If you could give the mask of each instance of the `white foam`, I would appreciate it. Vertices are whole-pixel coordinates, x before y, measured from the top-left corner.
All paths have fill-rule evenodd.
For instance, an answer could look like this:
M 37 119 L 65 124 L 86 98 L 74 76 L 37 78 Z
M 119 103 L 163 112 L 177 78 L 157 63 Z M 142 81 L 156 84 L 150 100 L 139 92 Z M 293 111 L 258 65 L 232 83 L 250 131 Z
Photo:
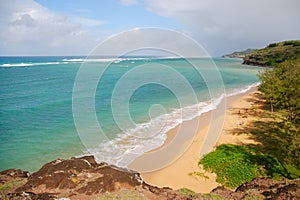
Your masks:
M 178 57 L 157 57 L 153 58 L 149 57 L 126 57 L 124 58 L 89 58 L 85 59 L 81 58 L 67 59 L 69 58 L 63 59 L 62 58 L 61 62 L 57 61 L 58 62 L 46 62 L 34 63 L 30 62 L 26 63 L 8 63 L 0 64 L 0 67 L 27 67 L 32 66 L 51 65 L 60 64 L 79 63 L 87 62 L 110 63 L 119 63 L 125 61 L 131 61 L 131 63 L 135 63 L 135 61 L 142 60 L 149 61 L 155 59 L 153 60 L 166 59 L 178 59 Z
M 226 96 L 232 96 L 247 92 L 252 88 L 258 86 L 261 82 L 257 82 L 239 89 L 234 90 L 230 93 L 226 95 L 224 93 L 217 98 L 206 102 L 200 102 L 194 105 L 183 107 L 185 108 L 174 109 L 172 112 L 158 116 L 152 119 L 148 123 L 137 124 L 136 127 L 126 130 L 122 133 L 118 135 L 115 139 L 101 143 L 97 148 L 92 149 L 88 149 L 87 154 L 91 154 L 95 156 L 96 160 L 99 162 L 105 162 L 122 167 L 126 167 L 136 158 L 148 151 L 155 149 L 164 144 L 164 142 L 167 138 L 166 133 L 167 132 L 178 125 L 184 121 L 191 120 L 205 113 L 215 109 Z
M 262 82 L 257 82 L 252 84 L 239 89 L 235 89 L 228 94 L 226 95 L 229 96 L 234 96 L 240 94 L 245 93 L 251 89 L 260 85 L 261 83 Z
M 30 63 L 17 63 L 15 64 L 1 64 L 0 66 L 3 67 L 9 67 L 24 66 L 32 66 L 32 64 Z
M 61 64 L 61 62 L 45 62 L 41 63 L 12 63 L 0 64 L 0 67 L 24 67 L 35 66 L 48 65 L 52 65 Z
M 126 167 L 130 163 L 136 158 L 144 153 L 153 149 L 157 148 L 163 144 L 166 139 L 166 132 L 175 127 L 184 121 L 190 120 L 201 115 L 202 114 L 211 110 L 215 109 L 217 106 L 225 96 L 223 93 L 219 98 L 206 102 L 201 102 L 197 104 L 173 110 L 171 113 L 161 115 L 152 119 L 148 123 L 137 124 L 136 127 L 124 131 L 124 133 L 120 134 L 114 139 L 107 142 L 101 143 L 98 148 L 92 149 L 88 149 L 89 154 L 93 154 L 98 162 L 105 162 L 122 167 Z
M 83 62 L 86 60 L 84 59 L 63 59 L 64 62 Z
M 86 62 L 101 62 L 110 63 L 108 62 L 118 63 L 124 61 L 129 61 L 144 60 L 151 60 L 151 58 L 145 57 L 139 57 L 135 58 L 134 57 L 130 58 L 90 58 L 83 60 Z

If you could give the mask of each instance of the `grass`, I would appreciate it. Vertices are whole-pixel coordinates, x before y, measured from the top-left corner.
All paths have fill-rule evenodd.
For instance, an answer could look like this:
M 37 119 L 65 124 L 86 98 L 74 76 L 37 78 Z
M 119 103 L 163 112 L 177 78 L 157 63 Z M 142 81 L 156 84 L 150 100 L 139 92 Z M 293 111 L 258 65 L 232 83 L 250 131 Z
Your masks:
M 195 171 L 193 172 L 188 173 L 188 175 L 196 178 L 200 178 L 209 179 L 209 177 L 204 174 L 205 173 Z
M 179 193 L 180 191 L 180 193 L 190 197 L 191 196 L 195 195 L 196 193 L 193 191 L 187 188 L 182 188 L 177 190 Z
M 263 104 L 260 111 L 255 113 L 257 120 L 250 125 L 246 127 L 233 130 L 234 134 L 250 134 L 253 139 L 259 143 L 256 145 L 250 145 L 244 146 L 225 144 L 217 147 L 215 151 L 206 155 L 199 161 L 199 165 L 202 164 L 205 170 L 211 171 L 217 174 L 216 181 L 229 188 L 235 188 L 244 183 L 250 181 L 254 178 L 259 177 L 265 177 L 279 179 L 283 178 L 294 179 L 300 177 L 300 153 L 299 149 L 300 145 L 300 139 L 299 135 L 300 131 L 299 126 L 289 122 L 284 111 L 278 111 L 271 113 L 266 106 L 266 104 Z
M 123 189 L 116 192 L 108 193 L 106 193 L 104 194 L 96 197 L 94 200 L 128 200 L 126 199 L 135 200 L 143 200 L 148 199 L 141 194 L 136 191 L 127 189 Z
M 196 195 L 197 198 L 198 196 L 201 200 L 201 198 L 215 200 L 225 200 L 222 196 L 215 194 L 199 194 L 201 195 Z
M 219 195 L 215 194 L 197 194 L 193 196 L 197 199 L 202 199 L 217 200 L 226 200 L 225 198 Z
M 1 194 L 3 192 L 5 192 L 14 188 L 20 187 L 22 185 L 27 181 L 22 179 L 16 179 L 18 180 L 14 180 L 7 182 L 4 184 L 0 186 L 0 190 Z
M 275 177 L 273 176 L 281 177 L 282 172 L 286 169 L 279 163 L 277 159 L 269 155 L 264 154 L 259 151 L 259 148 L 250 145 L 244 146 L 235 145 L 227 144 L 219 145 L 216 150 L 204 156 L 198 163 L 204 165 L 204 169 L 211 171 L 217 174 L 216 181 L 229 188 L 235 188 L 244 183 L 248 182 L 257 177 Z
M 187 198 L 203 199 L 220 200 L 225 200 L 224 198 L 216 194 L 200 194 L 196 193 L 193 191 L 189 189 L 185 188 L 180 188 L 182 189 L 178 189 L 177 191 L 186 196 L 187 196 Z

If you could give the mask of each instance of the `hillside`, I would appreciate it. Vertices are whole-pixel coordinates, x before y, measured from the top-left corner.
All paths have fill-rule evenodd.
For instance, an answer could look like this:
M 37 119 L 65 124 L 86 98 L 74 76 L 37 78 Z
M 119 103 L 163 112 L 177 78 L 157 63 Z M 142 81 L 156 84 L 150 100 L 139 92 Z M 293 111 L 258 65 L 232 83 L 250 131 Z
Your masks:
M 257 49 L 246 49 L 248 50 L 241 51 L 237 51 L 230 54 L 224 55 L 221 57 L 226 58 L 243 58 L 247 55 L 251 53 Z
M 278 43 L 273 43 L 262 49 L 256 50 L 250 53 L 243 58 L 243 64 L 259 66 L 265 66 L 274 67 L 287 60 L 293 60 L 299 58 L 300 58 L 300 40 L 295 40 L 293 41 L 286 41 Z

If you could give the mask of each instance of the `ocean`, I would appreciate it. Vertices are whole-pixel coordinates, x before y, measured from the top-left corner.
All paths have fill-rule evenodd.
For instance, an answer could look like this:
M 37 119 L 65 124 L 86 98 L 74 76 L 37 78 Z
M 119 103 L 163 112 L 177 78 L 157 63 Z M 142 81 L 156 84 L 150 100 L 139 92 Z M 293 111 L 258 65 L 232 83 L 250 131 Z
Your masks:
M 257 75 L 261 68 L 257 67 L 241 65 L 241 59 L 210 58 L 193 58 L 193 65 L 183 58 L 138 57 L 108 58 L 93 59 L 84 63 L 84 57 L 76 56 L 64 56 L 62 57 L 0 57 L 0 170 L 15 168 L 31 171 L 36 171 L 45 163 L 55 159 L 91 154 L 95 155 L 98 160 L 125 167 L 138 156 L 145 152 L 162 145 L 166 137 L 165 132 L 185 120 L 189 120 L 209 110 L 214 109 L 218 102 L 227 95 L 232 95 L 244 92 L 260 83 Z M 219 74 L 223 82 L 220 86 L 218 79 Z M 84 71 L 83 67 L 89 68 L 88 72 Z

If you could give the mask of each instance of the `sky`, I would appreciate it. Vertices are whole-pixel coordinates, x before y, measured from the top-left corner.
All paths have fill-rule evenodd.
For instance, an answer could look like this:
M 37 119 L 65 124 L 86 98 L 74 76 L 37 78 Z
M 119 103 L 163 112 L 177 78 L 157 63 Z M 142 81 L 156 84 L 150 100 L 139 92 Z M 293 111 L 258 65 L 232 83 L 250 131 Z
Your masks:
M 87 55 L 101 42 L 111 36 L 127 30 L 135 30 L 146 27 L 153 27 L 169 29 L 185 34 L 193 39 L 203 46 L 210 55 L 217 56 L 249 48 L 262 48 L 272 42 L 287 40 L 300 39 L 300 0 L 294 0 L 35 0 L 0 0 L 0 55 L 5 56 L 62 55 Z

